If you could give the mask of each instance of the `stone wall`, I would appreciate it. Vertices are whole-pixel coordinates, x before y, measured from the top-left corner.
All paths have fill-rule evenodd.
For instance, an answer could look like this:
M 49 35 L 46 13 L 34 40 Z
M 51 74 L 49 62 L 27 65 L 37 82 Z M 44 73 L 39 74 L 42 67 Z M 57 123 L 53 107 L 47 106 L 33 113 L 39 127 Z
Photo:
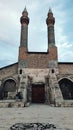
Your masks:
M 57 76 L 58 81 L 64 78 L 70 79 L 73 83 L 73 63 L 58 63 L 59 74 Z
M 16 63 L 2 68 L 0 70 L 0 80 L 10 77 L 16 77 L 18 74 L 18 63 Z
M 19 59 L 18 57 L 19 61 L 19 68 L 25 68 L 23 67 L 30 68 L 48 68 L 49 66 L 49 61 L 54 60 L 52 61 L 57 61 L 57 47 L 55 46 L 49 46 L 48 50 L 46 51 L 48 52 L 28 52 L 28 50 L 23 46 L 21 47 L 19 47 Z
M 16 63 L 2 68 L 0 70 L 0 83 L 1 81 L 0 86 L 0 99 L 4 98 L 4 91 L 8 91 L 7 96 L 6 98 L 9 99 L 14 99 L 16 94 L 16 92 L 19 86 L 18 73 L 18 63 Z M 6 86 L 4 86 L 6 82 L 8 82 L 6 88 L 8 88 L 8 90 L 4 90 L 4 87 Z
M 49 53 L 32 53 L 28 54 L 27 65 L 28 63 L 28 68 L 48 68 L 49 66 Z
M 60 63 L 58 64 L 59 70 L 59 74 L 73 74 L 73 63 Z
M 49 62 L 53 60 L 53 61 L 57 61 L 57 47 L 55 46 L 51 47 L 50 46 L 48 52 L 44 53 L 46 52 L 38 52 L 36 53 L 32 52 L 28 52 L 27 59 L 28 68 L 49 68 Z

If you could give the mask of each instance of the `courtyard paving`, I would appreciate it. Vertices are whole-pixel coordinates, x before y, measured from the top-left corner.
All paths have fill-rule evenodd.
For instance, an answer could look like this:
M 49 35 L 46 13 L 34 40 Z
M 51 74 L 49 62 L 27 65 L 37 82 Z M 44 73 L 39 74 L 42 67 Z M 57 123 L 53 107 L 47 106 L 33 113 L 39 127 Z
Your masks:
M 73 108 L 71 107 L 52 107 L 48 105 L 31 104 L 29 107 L 19 108 L 0 108 L 0 130 L 9 130 L 9 129 L 13 124 L 18 123 L 48 123 L 53 124 L 58 127 L 61 128 L 65 128 L 67 130 L 73 130 Z

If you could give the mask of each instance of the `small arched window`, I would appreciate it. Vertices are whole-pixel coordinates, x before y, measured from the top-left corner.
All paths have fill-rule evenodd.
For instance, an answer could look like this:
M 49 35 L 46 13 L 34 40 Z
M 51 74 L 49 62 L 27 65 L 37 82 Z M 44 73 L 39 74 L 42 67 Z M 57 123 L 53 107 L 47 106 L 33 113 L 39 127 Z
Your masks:
M 20 74 L 22 74 L 22 69 L 20 69 Z
M 52 69 L 52 73 L 54 73 L 54 69 Z

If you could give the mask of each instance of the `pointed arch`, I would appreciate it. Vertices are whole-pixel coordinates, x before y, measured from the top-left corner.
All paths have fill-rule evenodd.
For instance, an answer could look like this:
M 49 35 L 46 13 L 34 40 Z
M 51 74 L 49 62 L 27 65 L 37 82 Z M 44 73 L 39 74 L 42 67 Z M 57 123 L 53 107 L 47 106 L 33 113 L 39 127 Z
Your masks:
M 1 97 L 2 99 L 6 99 L 8 96 L 9 91 L 10 92 L 14 92 L 12 93 L 16 92 L 16 88 L 17 84 L 16 86 L 16 80 L 13 78 L 8 78 L 4 79 L 2 86 L 1 95 Z
M 73 98 L 73 83 L 70 79 L 64 78 L 60 80 L 59 81 L 59 85 L 64 99 L 67 100 L 72 100 Z

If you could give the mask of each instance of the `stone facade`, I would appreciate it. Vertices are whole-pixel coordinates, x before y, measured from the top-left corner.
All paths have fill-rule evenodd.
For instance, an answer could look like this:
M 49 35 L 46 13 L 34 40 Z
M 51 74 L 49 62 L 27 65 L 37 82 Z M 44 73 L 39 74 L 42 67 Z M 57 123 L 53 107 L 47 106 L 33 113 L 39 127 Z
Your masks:
M 69 62 L 65 63 L 59 63 L 58 68 L 59 66 L 59 73 L 62 74 L 71 74 L 69 75 L 73 74 L 73 63 L 67 63 Z
M 0 78 L 1 80 L 7 78 L 12 77 L 16 79 L 18 78 L 16 78 L 18 74 L 18 63 L 16 63 L 2 68 L 0 68 Z
M 10 99 L 9 98 L 13 99 L 12 98 L 14 99 L 16 92 L 18 89 L 19 84 L 18 77 L 18 63 L 16 63 L 2 68 L 0 70 L 0 83 L 1 81 L 0 88 L 0 99 L 3 99 L 4 94 L 2 93 L 6 93 L 4 92 L 8 91 L 8 97 L 6 98 Z
M 18 63 L 4 67 L 0 69 L 0 100 L 4 100 L 0 102 L 1 105 L 0 106 L 4 106 L 4 108 L 6 103 L 6 106 L 12 105 L 11 107 L 15 106 L 19 106 L 21 107 L 25 106 L 25 105 L 33 102 L 36 103 L 42 103 L 49 104 L 53 106 L 73 106 L 73 63 L 59 63 L 58 60 L 57 48 L 55 44 L 54 26 L 55 20 L 55 19 L 51 10 L 49 10 L 48 15 L 46 22 L 48 27 L 48 51 L 46 52 L 28 52 L 27 43 L 28 45 L 28 26 L 29 22 L 28 13 L 26 9 L 26 7 L 22 13 L 22 16 L 20 20 L 21 24 L 21 37 L 19 51 L 18 59 Z M 5 104 L 3 104 L 5 99 Z M 13 103 L 12 101 L 13 99 Z

